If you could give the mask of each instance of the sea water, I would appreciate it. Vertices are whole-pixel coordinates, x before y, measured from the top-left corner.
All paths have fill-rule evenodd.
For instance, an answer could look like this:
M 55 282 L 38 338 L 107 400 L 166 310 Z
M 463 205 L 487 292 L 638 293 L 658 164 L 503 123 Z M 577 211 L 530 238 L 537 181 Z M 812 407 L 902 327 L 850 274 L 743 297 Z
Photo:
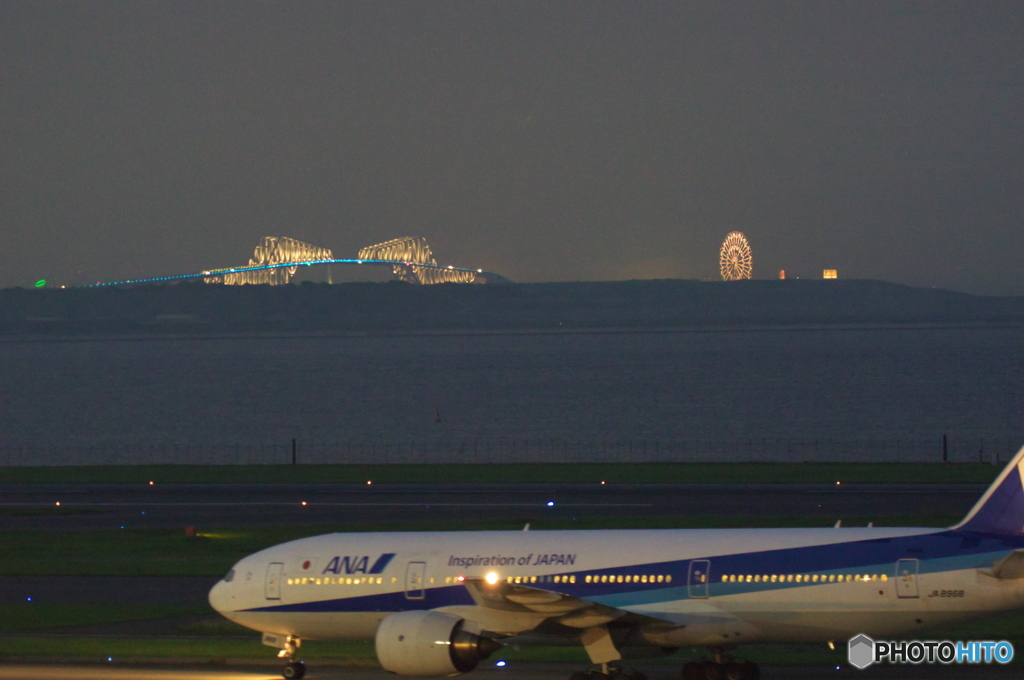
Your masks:
M 941 440 L 942 434 L 958 440 L 991 438 L 1024 444 L 1024 328 L 871 328 L 671 332 L 529 333 L 312 337 L 95 339 L 3 341 L 0 350 L 0 449 L 145 447 L 162 450 L 213 443 L 247 447 L 268 442 L 369 443 L 457 442 L 483 452 L 486 442 L 543 441 L 566 448 L 599 442 L 732 442 L 766 440 Z

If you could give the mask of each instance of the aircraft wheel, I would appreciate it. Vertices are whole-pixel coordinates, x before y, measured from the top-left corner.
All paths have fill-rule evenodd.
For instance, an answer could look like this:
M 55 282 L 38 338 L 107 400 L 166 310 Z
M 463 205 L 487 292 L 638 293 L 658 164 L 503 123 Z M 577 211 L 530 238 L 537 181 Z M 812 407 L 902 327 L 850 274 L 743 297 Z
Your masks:
M 288 664 L 283 668 L 282 673 L 283 677 L 287 680 L 298 680 L 304 677 L 306 670 L 305 666 L 303 662 L 293 662 Z

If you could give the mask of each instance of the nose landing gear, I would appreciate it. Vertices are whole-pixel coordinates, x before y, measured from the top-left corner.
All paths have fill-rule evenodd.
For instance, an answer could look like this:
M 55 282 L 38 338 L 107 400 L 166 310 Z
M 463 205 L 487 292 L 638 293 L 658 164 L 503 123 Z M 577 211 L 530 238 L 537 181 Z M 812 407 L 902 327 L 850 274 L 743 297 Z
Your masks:
M 291 636 L 284 637 L 269 633 L 263 633 L 263 644 L 279 648 L 278 657 L 287 661 L 281 672 L 283 677 L 287 680 L 298 680 L 304 677 L 306 671 L 305 664 L 296 658 L 298 654 L 298 649 L 301 645 L 301 639 Z

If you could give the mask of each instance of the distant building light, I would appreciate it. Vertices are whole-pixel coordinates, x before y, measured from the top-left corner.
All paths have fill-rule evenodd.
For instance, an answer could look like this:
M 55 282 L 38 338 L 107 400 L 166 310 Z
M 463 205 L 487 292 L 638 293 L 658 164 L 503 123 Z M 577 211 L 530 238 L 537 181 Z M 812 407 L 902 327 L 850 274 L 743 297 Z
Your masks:
M 784 269 L 779 271 L 779 279 L 781 280 L 785 280 L 786 278 L 786 274 Z
M 836 279 L 838 278 L 837 274 L 837 270 L 833 269 L 824 269 L 823 272 L 823 279 Z

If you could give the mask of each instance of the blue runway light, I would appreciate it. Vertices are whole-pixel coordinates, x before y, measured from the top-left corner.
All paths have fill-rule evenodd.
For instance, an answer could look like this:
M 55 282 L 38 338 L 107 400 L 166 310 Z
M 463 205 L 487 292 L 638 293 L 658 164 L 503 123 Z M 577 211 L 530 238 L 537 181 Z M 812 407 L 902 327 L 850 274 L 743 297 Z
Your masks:
M 495 663 L 496 668 L 497 667 L 503 667 L 507 664 L 506 663 L 504 660 L 500 660 Z
M 552 507 L 555 505 L 554 501 L 548 501 L 547 504 L 548 507 Z

